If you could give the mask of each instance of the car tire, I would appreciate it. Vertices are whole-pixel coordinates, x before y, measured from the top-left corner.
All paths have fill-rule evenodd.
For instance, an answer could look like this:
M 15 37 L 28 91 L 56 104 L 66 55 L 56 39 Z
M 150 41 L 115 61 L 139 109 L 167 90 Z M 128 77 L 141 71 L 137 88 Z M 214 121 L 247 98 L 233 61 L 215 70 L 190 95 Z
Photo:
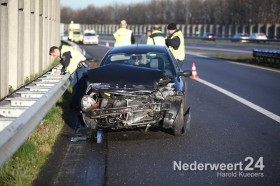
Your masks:
M 86 117 L 86 113 L 82 113 L 82 118 L 85 125 L 86 126 L 91 129 L 93 130 L 97 130 L 97 124 L 95 120 L 96 119 L 92 119 L 87 116 Z
M 189 107 L 188 109 L 184 114 L 184 123 L 183 134 L 187 135 L 190 131 L 191 123 L 191 111 Z
M 89 141 L 96 142 L 97 142 L 97 134 L 98 128 L 97 124 L 95 120 L 90 118 L 86 116 L 86 113 L 82 113 L 82 118 L 85 125 L 88 129 L 87 135 L 89 140 Z
M 182 103 L 179 110 L 175 121 L 173 127 L 173 132 L 174 136 L 180 136 L 184 134 L 184 116 L 183 109 L 184 111 L 183 107 L 184 107 L 183 103 Z
M 176 120 L 173 126 L 173 132 L 174 136 L 180 136 L 188 134 L 190 131 L 190 122 L 191 116 L 190 107 L 184 114 L 184 106 L 182 103 L 180 109 L 176 118 Z

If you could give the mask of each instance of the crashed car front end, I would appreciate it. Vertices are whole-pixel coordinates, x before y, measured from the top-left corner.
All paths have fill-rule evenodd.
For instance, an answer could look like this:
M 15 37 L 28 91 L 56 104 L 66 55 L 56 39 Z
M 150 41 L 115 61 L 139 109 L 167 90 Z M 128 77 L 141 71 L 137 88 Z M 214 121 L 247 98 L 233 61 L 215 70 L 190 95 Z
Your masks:
M 115 129 L 156 126 L 167 116 L 173 121 L 178 109 L 177 103 L 181 103 L 183 94 L 182 91 L 177 89 L 177 85 L 169 79 L 170 80 L 165 80 L 170 77 L 163 78 L 162 72 L 158 70 L 144 69 L 134 71 L 134 67 L 109 65 L 105 67 L 93 70 L 92 75 L 89 75 L 89 85 L 86 94 L 82 99 L 81 106 L 83 113 L 83 118 L 86 125 L 92 129 L 102 128 Z M 103 70 L 113 72 L 110 75 L 110 81 L 106 80 Z M 175 108 L 174 114 L 169 113 L 171 108 Z M 98 74 L 103 74 L 102 79 L 98 79 Z M 144 78 L 138 78 L 144 74 L 148 81 Z M 122 71 L 130 72 L 132 74 L 124 74 Z M 129 79 L 124 76 L 129 76 Z
M 180 92 L 177 92 L 172 89 L 172 84 L 168 85 L 168 87 L 161 88 L 157 91 L 149 93 L 145 92 L 142 93 L 138 92 L 120 92 L 116 91 L 115 93 L 110 92 L 100 92 L 93 89 L 94 85 L 92 84 L 88 87 L 90 87 L 89 94 L 83 97 L 82 102 L 82 107 L 84 114 L 84 118 L 85 122 L 89 127 L 94 128 L 98 127 L 103 128 L 117 129 L 124 128 L 138 127 L 150 125 L 157 125 L 163 118 L 171 107 L 171 104 L 176 96 L 179 101 L 182 96 Z

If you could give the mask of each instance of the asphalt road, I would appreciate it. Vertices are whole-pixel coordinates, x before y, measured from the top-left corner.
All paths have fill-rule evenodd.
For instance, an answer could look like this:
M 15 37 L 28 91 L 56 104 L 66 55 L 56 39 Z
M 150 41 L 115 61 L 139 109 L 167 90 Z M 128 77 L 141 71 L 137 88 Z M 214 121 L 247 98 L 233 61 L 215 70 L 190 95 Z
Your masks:
M 58 165 L 58 172 L 53 175 L 51 185 L 131 185 L 280 185 L 280 151 L 279 147 L 280 139 L 280 121 L 278 121 L 280 113 L 280 83 L 280 72 L 252 67 L 215 59 L 203 57 L 196 51 L 197 56 L 187 55 L 187 62 L 184 68 L 189 70 L 195 62 L 198 74 L 202 81 L 188 79 L 188 101 L 191 107 L 191 133 L 187 136 L 175 137 L 164 131 L 155 131 L 151 130 L 146 133 L 142 130 L 110 132 L 104 132 L 102 142 L 98 144 L 93 144 L 85 142 L 72 143 L 68 142 L 65 156 Z M 85 46 L 86 50 L 98 60 L 100 60 L 108 48 L 96 46 Z M 205 170 L 205 167 L 218 163 L 227 165 L 229 171 L 224 171 L 223 167 L 218 170 Z M 205 84 L 205 81 L 220 87 L 219 91 Z M 234 94 L 244 99 L 235 100 L 227 95 Z M 252 108 L 246 105 L 247 101 L 253 104 Z M 185 165 L 179 170 L 179 163 Z M 267 115 L 263 115 L 262 111 L 268 111 Z M 245 166 L 251 170 L 244 171 Z M 224 95 L 220 90 L 226 90 Z M 273 119 L 269 116 L 277 116 Z M 236 169 L 230 169 L 231 165 Z M 203 167 L 198 168 L 198 164 Z

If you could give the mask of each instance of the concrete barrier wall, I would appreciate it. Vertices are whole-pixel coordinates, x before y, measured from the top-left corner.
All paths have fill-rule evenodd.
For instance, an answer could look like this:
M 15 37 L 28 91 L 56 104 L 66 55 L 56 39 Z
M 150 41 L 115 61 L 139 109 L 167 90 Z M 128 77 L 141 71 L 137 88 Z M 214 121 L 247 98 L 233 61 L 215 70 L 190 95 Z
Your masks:
M 189 25 L 179 24 L 176 26 L 180 28 L 187 37 L 195 37 L 197 32 L 199 33 L 199 36 L 202 36 L 204 33 L 209 32 L 215 33 L 218 37 L 224 38 L 228 38 L 232 37 L 235 33 L 246 33 L 250 34 L 254 32 L 262 32 L 266 34 L 270 39 L 280 39 L 280 24 L 269 24 L 247 25 L 215 25 L 211 24 L 211 25 L 202 24 L 194 25 Z M 115 32 L 119 25 L 105 25 L 107 24 L 102 25 L 98 24 L 99 25 L 82 25 L 82 30 L 89 29 L 87 28 L 93 29 L 99 34 L 113 34 L 113 32 Z M 128 25 L 129 29 L 133 30 L 133 31 L 135 35 L 139 35 L 143 34 L 146 30 L 151 29 L 152 25 Z M 166 28 L 167 24 L 163 25 L 161 25 L 162 29 L 162 30 L 166 35 Z
M 25 80 L 43 71 L 52 63 L 52 58 L 47 54 L 51 45 L 60 45 L 60 37 L 59 33 L 60 19 L 60 0 L 0 0 L 0 77 L 0 98 L 2 98 L 9 93 L 9 88 L 15 89 L 23 85 Z

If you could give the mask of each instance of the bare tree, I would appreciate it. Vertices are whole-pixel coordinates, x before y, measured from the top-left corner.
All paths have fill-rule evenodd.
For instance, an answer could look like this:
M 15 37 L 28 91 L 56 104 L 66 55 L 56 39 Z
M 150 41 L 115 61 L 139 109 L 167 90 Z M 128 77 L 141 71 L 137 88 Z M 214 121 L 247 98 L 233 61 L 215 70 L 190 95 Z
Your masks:
M 189 23 L 190 24 L 227 24 L 270 23 L 280 23 L 280 0 L 151 0 L 148 2 L 131 4 L 127 5 L 115 3 L 116 4 L 98 8 L 92 5 L 91 5 L 84 9 L 74 10 L 68 7 L 61 7 L 61 23 L 69 23 L 72 19 L 73 21 L 85 24 L 118 24 L 121 19 L 126 19 L 131 24 L 166 24 L 173 21 L 179 24 Z

